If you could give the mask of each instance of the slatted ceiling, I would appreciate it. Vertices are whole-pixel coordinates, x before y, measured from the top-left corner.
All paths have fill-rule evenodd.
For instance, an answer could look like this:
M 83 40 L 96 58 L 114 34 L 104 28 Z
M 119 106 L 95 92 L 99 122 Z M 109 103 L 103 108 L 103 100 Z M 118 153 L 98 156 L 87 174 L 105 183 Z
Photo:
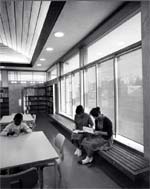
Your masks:
M 5 36 L 7 43 L 8 46 L 11 47 L 11 41 L 9 29 L 8 16 L 6 10 L 6 2 L 1 1 L 3 2 L 1 2 L 0 0 L 1 13 L 2 23 Z
M 35 31 L 32 45 L 30 51 L 30 57 L 32 56 L 35 49 L 35 45 L 37 42 L 40 35 L 40 33 L 42 29 L 44 22 L 45 19 L 47 14 L 48 9 L 50 5 L 50 2 L 44 1 L 42 1 L 39 11 L 40 11 L 39 14 L 37 23 Z
M 32 41 L 33 35 L 34 37 L 34 32 L 36 27 L 36 23 L 38 18 L 38 14 L 40 9 L 40 6 L 41 2 L 39 1 L 34 1 L 32 7 L 32 12 L 31 16 L 30 25 L 29 31 L 28 38 L 26 45 L 26 50 L 28 54 L 30 54 L 29 51 Z
M 37 25 L 40 13 L 42 2 L 40 1 L 36 2 L 34 2 L 33 5 L 33 9 L 32 13 L 33 19 L 33 23 L 31 27 L 32 27 L 32 33 L 30 29 L 31 36 L 30 34 L 30 45 L 28 45 L 27 50 L 27 51 L 29 55 L 29 57 L 32 57 L 33 54 L 32 49 L 33 46 L 33 52 L 35 48 L 34 47 L 34 43 L 35 45 L 34 39 L 36 35 L 36 33 Z
M 16 49 L 16 33 L 15 26 L 14 11 L 14 3 L 12 1 L 8 1 L 7 3 L 6 1 L 6 8 L 8 16 L 8 19 L 10 27 L 9 26 L 10 30 L 10 35 L 12 43 L 12 46 L 11 46 L 15 51 Z
M 1 40 L 3 44 L 7 45 L 6 38 L 4 31 L 4 28 L 3 27 L 1 15 L 0 16 L 0 29 L 1 33 L 0 31 Z
M 29 36 L 27 36 L 30 25 L 30 16 L 32 8 L 32 1 L 24 1 L 24 11 L 23 20 L 23 24 L 22 39 L 22 52 L 25 52 L 26 50 L 26 45 L 27 37 Z
M 15 2 L 14 0 L 15 7 L 14 5 L 15 9 L 15 12 L 14 10 L 15 14 L 16 30 L 16 37 L 17 51 L 20 52 L 21 52 L 22 42 L 21 44 L 22 38 L 22 34 L 23 26 L 22 22 L 23 18 L 23 12 L 24 14 L 23 9 L 23 1 L 19 1 Z
M 42 0 L 40 1 L 28 0 L 30 1 L 23 0 L 21 1 L 0 1 L 0 42 L 16 51 L 17 52 L 11 51 L 14 52 L 14 58 L 16 59 L 16 53 L 21 53 L 25 56 L 21 62 L 27 61 L 29 61 L 25 63 L 29 63 L 32 58 L 36 45 L 38 41 L 43 24 L 47 14 L 48 8 L 49 10 L 50 1 L 47 1 L 43 2 Z M 5 48 L 5 54 L 7 54 L 8 49 Z

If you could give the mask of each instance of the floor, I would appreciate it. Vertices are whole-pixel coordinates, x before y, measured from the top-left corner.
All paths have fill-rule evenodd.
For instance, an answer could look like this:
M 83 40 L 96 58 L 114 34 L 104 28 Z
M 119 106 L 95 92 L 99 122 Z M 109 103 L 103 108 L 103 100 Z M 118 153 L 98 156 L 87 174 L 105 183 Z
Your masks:
M 36 123 L 37 125 L 35 130 L 37 131 L 41 131 L 42 130 L 46 135 L 50 142 L 53 142 L 54 138 L 58 132 L 60 132 L 64 134 L 66 138 L 64 148 L 64 160 L 61 165 L 62 178 L 60 183 L 58 179 L 59 187 L 69 189 L 74 188 L 88 188 L 97 189 L 95 188 L 107 189 L 112 188 L 110 189 L 123 188 L 140 188 L 144 189 L 145 188 L 149 188 L 149 184 L 148 181 L 142 180 L 138 180 L 135 184 L 122 173 L 108 163 L 103 159 L 98 156 L 95 156 L 95 161 L 93 165 L 91 166 L 77 164 L 77 157 L 73 156 L 75 148 L 72 144 L 69 139 L 69 133 L 68 133 L 62 128 L 51 120 L 44 114 L 43 115 L 39 115 L 38 114 Z M 52 167 L 50 168 L 45 168 L 44 171 L 44 189 L 53 188 L 55 187 L 55 182 L 54 168 Z

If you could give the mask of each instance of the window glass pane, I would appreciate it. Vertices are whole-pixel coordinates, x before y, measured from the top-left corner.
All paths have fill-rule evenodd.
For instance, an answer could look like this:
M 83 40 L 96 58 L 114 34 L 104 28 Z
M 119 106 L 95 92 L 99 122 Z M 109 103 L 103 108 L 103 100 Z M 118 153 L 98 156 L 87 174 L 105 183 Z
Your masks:
M 142 77 L 142 60 L 141 49 L 130 53 L 120 56 L 117 61 L 118 71 L 118 117 L 117 132 L 118 134 L 134 141 L 138 143 L 143 144 L 143 98 Z
M 23 81 L 32 81 L 32 72 L 20 72 L 20 79 L 18 80 Z
M 128 20 L 108 34 L 88 47 L 87 52 L 88 50 L 88 59 L 87 63 L 89 63 L 99 59 L 114 52 L 126 47 L 137 42 L 141 40 L 141 13 L 138 13 L 138 14 Z
M 45 82 L 46 80 L 46 73 L 44 72 L 33 72 L 33 81 L 38 82 Z
M 17 74 L 18 76 L 17 72 L 13 71 L 9 71 L 8 74 L 8 80 L 11 81 L 17 81 L 18 79 Z
M 72 80 L 72 87 L 73 95 L 72 93 L 73 97 L 72 95 L 73 99 L 73 118 L 75 114 L 75 110 L 76 108 L 80 103 L 80 85 L 79 72 L 74 74 L 73 73 Z
M 96 106 L 96 79 L 95 66 L 91 68 L 88 68 L 85 72 L 85 79 L 84 77 L 85 81 L 85 107 L 87 112 L 89 112 L 92 108 Z
M 67 76 L 66 79 L 66 114 L 70 116 L 72 116 L 72 89 L 71 80 L 71 76 Z
M 56 78 L 57 76 L 57 67 L 55 65 L 48 73 L 48 80 L 51 80 Z
M 110 118 L 114 127 L 114 84 L 113 67 L 113 60 L 110 60 L 98 65 L 98 106 L 100 106 L 102 113 L 108 117 L 109 118 Z
M 79 53 L 77 54 L 63 63 L 62 65 L 61 72 L 63 74 L 67 73 L 76 69 L 79 68 Z
M 64 78 L 62 79 L 61 80 L 61 97 L 60 95 L 61 99 L 61 112 L 63 113 L 67 112 L 65 111 L 66 107 L 65 109 L 66 105 L 66 104 L 65 100 L 66 102 L 65 94 L 65 78 Z

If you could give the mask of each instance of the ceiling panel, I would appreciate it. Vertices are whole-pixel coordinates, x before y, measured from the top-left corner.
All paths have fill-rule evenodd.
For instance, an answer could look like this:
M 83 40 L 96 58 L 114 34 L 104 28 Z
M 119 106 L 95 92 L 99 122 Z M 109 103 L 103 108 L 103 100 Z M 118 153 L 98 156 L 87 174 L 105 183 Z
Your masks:
M 30 48 L 32 45 L 34 34 L 35 32 L 38 19 L 39 11 L 40 13 L 41 2 L 39 1 L 34 1 L 32 5 L 32 10 L 30 22 L 29 32 L 28 35 L 28 39 L 26 45 L 26 50 L 27 54 L 31 54 L 30 53 L 31 48 Z
M 34 52 L 35 48 L 35 44 L 37 44 L 37 40 L 38 40 L 40 34 L 39 31 L 41 31 L 41 30 L 43 26 L 43 17 L 45 20 L 47 12 L 49 7 L 48 3 L 49 3 L 51 2 L 42 1 L 40 8 L 39 15 L 38 13 L 38 18 L 35 30 L 34 35 L 33 41 L 29 52 L 30 54 L 30 56 L 32 56 Z
M 6 41 L 6 44 L 4 44 L 8 46 L 11 47 L 12 43 L 10 35 L 10 31 L 9 28 L 10 28 L 8 20 L 8 16 L 6 8 L 7 6 L 6 7 L 6 2 L 0 1 L 0 5 L 1 9 L 0 8 L 1 12 L 1 20 L 3 27 L 4 32 Z
M 30 64 L 36 45 L 41 32 L 42 27 L 46 17 L 48 9 L 49 9 L 50 1 L 30 1 L 32 0 L 26 1 L 19 1 L 16 0 L 12 1 L 0 1 L 0 43 L 3 43 L 3 45 L 8 47 L 7 51 L 6 48 L 3 48 L 3 54 L 9 53 L 8 52 L 8 50 L 12 49 L 11 55 L 13 56 L 14 53 L 14 59 L 17 60 L 16 58 L 16 53 L 22 54 L 18 60 L 19 61 L 21 62 L 15 62 L 17 63 L 26 63 Z M 7 60 L 7 56 L 3 57 L 3 62 L 9 63 L 10 59 Z M 21 57 L 23 57 L 22 61 Z M 14 60 L 11 61 L 14 62 Z
M 14 10 L 15 16 L 14 15 L 15 19 L 15 24 L 16 34 L 16 38 L 17 52 L 21 52 L 22 36 L 23 24 L 22 26 L 23 17 L 22 15 L 24 14 L 23 3 L 23 1 L 19 1 L 15 2 L 14 0 L 14 6 L 15 12 Z

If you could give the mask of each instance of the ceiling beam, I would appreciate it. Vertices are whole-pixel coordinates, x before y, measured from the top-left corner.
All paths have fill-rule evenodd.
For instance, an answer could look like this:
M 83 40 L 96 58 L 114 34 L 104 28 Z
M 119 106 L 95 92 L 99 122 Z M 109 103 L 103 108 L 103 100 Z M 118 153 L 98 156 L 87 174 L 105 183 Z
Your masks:
M 52 1 L 49 8 L 45 21 L 43 25 L 43 27 L 36 47 L 31 61 L 31 62 L 32 67 L 35 63 L 43 48 L 53 28 L 65 4 L 65 1 Z

